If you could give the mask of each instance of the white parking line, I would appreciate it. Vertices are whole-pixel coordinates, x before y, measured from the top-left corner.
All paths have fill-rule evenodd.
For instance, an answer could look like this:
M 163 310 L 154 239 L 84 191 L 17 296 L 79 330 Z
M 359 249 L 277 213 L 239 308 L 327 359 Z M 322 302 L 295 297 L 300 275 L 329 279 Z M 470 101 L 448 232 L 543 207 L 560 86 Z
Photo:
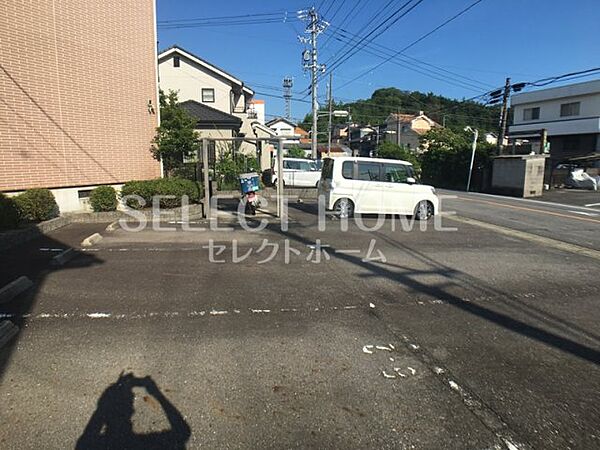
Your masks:
M 282 308 L 274 310 L 268 309 L 247 308 L 242 310 L 238 309 L 227 310 L 223 309 L 199 310 L 195 310 L 188 312 L 171 311 L 134 313 L 125 314 L 121 313 L 117 314 L 102 311 L 71 313 L 60 312 L 28 314 L 0 313 L 0 319 L 82 319 L 123 319 L 127 320 L 134 319 L 141 319 L 158 317 L 167 318 L 173 318 L 184 317 L 193 318 L 207 316 L 219 316 L 226 315 L 232 312 L 236 314 L 241 314 L 246 311 L 254 315 L 259 315 L 273 313 L 308 313 L 313 311 L 328 312 L 356 309 L 360 306 L 350 305 L 342 307 L 329 307 L 297 309 L 298 308 Z M 390 343 L 389 347 L 394 348 Z
M 599 215 L 598 213 L 594 213 L 579 211 L 575 211 L 569 210 L 569 212 L 576 214 L 584 215 L 587 216 L 594 217 Z

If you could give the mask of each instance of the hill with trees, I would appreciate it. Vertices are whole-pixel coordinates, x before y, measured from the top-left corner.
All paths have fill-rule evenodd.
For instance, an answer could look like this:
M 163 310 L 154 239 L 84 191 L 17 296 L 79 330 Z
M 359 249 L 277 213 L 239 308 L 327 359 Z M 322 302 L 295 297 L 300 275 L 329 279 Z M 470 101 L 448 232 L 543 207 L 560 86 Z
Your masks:
M 421 111 L 440 124 L 444 124 L 452 130 L 461 130 L 468 125 L 477 128 L 483 133 L 490 131 L 497 132 L 500 106 L 486 106 L 477 102 L 452 99 L 431 93 L 426 94 L 416 91 L 405 91 L 392 87 L 375 90 L 369 99 L 346 103 L 342 102 L 336 102 L 333 108 L 350 111 L 353 121 L 357 123 L 375 125 L 383 123 L 390 113 L 397 112 L 408 114 L 417 114 Z M 306 130 L 311 128 L 312 114 L 307 114 L 302 125 Z M 319 131 L 325 132 L 327 128 L 327 120 L 320 119 L 319 124 Z M 344 123 L 347 119 L 334 118 L 334 123 Z M 322 105 L 321 112 L 327 112 L 327 105 Z

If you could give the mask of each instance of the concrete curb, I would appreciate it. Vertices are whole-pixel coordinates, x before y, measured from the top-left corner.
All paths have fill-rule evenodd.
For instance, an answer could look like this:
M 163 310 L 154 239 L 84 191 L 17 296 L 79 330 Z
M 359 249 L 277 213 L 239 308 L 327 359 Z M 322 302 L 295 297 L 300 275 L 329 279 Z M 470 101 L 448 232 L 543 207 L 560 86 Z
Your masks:
M 63 227 L 71 223 L 69 218 L 61 216 L 38 224 L 29 225 L 24 228 L 8 231 L 0 233 L 0 250 L 7 250 L 55 230 Z
M 22 276 L 8 284 L 3 287 L 0 291 L 0 303 L 4 303 L 9 301 L 20 294 L 24 292 L 33 286 L 33 282 L 26 276 Z
M 76 256 L 76 253 L 73 248 L 70 248 L 53 257 L 51 261 L 50 260 L 50 265 L 53 267 L 57 267 L 62 266 L 72 259 Z
M 105 229 L 105 231 L 110 232 L 114 231 L 120 228 L 120 222 L 121 221 L 117 220 L 108 225 Z
M 19 331 L 19 327 L 14 324 L 8 320 L 2 320 L 0 323 L 0 349 L 6 345 Z
M 89 247 L 97 243 L 103 239 L 103 237 L 98 233 L 94 233 L 83 240 L 81 244 L 82 247 Z
M 83 213 L 66 213 L 57 218 L 36 224 L 28 225 L 18 229 L 0 232 L 0 251 L 9 249 L 17 246 L 70 224 L 75 223 L 100 223 L 114 221 L 121 219 L 136 221 L 137 220 L 123 211 L 113 211 L 115 212 Z M 160 220 L 181 220 L 183 215 L 182 207 L 177 208 L 161 210 Z M 203 217 L 204 212 L 202 203 L 188 206 L 188 214 L 190 219 L 197 217 Z M 136 213 L 141 214 L 149 220 L 153 218 L 152 214 L 152 210 L 141 210 Z

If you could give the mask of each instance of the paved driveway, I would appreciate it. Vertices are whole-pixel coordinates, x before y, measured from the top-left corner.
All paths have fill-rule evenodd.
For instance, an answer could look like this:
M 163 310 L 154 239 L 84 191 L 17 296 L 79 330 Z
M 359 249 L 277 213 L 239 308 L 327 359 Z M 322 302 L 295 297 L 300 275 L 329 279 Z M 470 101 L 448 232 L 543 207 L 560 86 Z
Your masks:
M 321 448 L 594 448 L 599 444 L 600 355 L 597 260 L 546 241 L 533 241 L 462 222 L 443 221 L 456 231 L 419 230 L 401 231 L 402 224 L 388 218 L 378 231 L 365 231 L 352 222 L 345 233 L 339 221 L 328 219 L 326 231 L 318 231 L 314 203 L 293 206 L 289 228 L 283 231 L 275 222 L 260 232 L 200 230 L 207 224 L 195 223 L 185 232 L 181 224 L 166 224 L 172 231 L 108 232 L 102 241 L 59 270 L 40 273 L 35 290 L 3 311 L 23 326 L 20 336 L 2 351 L 2 402 L 0 439 L 4 448 L 37 448 L 94 447 Z M 367 218 L 359 225 L 373 227 L 377 219 Z

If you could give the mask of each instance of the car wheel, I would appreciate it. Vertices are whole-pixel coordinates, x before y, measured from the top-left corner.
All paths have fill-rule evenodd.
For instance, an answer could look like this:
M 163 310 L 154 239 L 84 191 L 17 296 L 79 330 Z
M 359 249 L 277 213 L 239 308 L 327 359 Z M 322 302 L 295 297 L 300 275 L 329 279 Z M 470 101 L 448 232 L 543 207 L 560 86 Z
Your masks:
M 336 214 L 339 218 L 348 218 L 353 216 L 354 212 L 354 205 L 351 199 L 343 198 L 336 201 L 334 205 L 334 210 Z
M 433 206 L 430 202 L 426 201 L 422 201 L 417 204 L 414 215 L 417 220 L 422 221 L 428 220 L 429 218 L 433 216 L 434 211 L 433 210 Z

